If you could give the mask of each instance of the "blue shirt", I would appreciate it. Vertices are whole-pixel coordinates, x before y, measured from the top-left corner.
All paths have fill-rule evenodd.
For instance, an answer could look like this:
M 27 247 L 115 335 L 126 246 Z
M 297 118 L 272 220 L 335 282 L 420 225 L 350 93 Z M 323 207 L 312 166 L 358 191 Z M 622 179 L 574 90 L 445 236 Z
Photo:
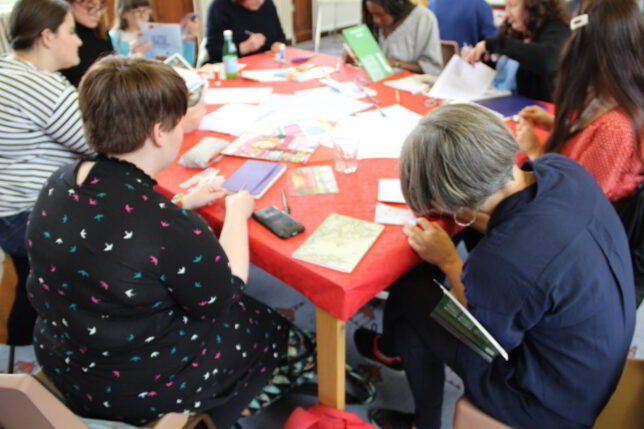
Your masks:
M 485 0 L 429 0 L 429 9 L 434 12 L 438 20 L 441 40 L 450 40 L 457 41 L 460 47 L 465 44 L 474 45 L 485 38 L 496 34 L 497 30 L 494 24 L 492 9 Z
M 504 382 L 567 420 L 590 426 L 611 394 L 621 372 L 634 329 L 635 315 L 634 279 L 628 245 L 623 227 L 613 207 L 590 175 L 574 161 L 556 154 L 549 154 L 523 167 L 534 172 L 537 183 L 503 200 L 491 215 L 486 235 L 474 249 L 464 268 L 463 281 L 471 311 L 510 354 Z

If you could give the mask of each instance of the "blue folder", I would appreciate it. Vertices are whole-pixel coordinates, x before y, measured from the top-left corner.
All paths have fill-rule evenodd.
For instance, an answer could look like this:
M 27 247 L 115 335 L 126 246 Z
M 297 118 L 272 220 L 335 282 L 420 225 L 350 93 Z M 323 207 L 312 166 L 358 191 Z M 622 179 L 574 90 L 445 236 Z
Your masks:
M 545 108 L 548 108 L 544 103 L 525 97 L 518 95 L 510 95 L 508 96 L 497 97 L 474 101 L 477 102 L 476 103 L 495 111 L 507 118 L 517 114 L 525 107 L 535 105 Z

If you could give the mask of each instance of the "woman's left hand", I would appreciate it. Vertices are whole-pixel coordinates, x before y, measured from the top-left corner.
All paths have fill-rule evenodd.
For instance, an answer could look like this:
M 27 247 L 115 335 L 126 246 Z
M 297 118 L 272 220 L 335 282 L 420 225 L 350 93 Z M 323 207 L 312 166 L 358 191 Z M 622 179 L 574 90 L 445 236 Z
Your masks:
M 477 43 L 475 47 L 471 50 L 465 59 L 471 64 L 473 64 L 483 59 L 487 59 L 487 51 L 486 44 L 485 40 L 484 40 Z
M 535 133 L 532 125 L 522 117 L 516 127 L 516 140 L 521 150 L 532 160 L 538 158 L 543 152 L 543 148 L 538 138 Z
M 228 194 L 228 191 L 211 183 L 206 183 L 191 189 L 181 200 L 183 207 L 187 209 L 196 209 L 213 203 L 218 199 L 223 197 Z
M 418 218 L 416 224 L 412 226 L 408 225 L 403 228 L 403 232 L 408 238 L 408 243 L 418 254 L 425 261 L 435 265 L 445 272 L 445 269 L 459 259 L 456 249 L 449 235 L 438 225 L 423 218 Z
M 283 44 L 285 47 L 285 44 L 281 42 L 274 42 L 271 46 L 271 52 L 274 53 L 280 53 L 281 47 Z

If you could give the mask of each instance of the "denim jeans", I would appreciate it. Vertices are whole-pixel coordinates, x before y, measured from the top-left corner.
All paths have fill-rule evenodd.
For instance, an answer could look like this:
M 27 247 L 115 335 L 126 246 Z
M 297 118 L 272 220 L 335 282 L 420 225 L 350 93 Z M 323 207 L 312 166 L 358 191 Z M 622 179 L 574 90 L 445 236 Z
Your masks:
M 27 256 L 26 241 L 26 226 L 30 211 L 26 211 L 12 216 L 0 217 L 0 247 L 7 253 L 13 256 Z
M 0 218 L 0 247 L 12 257 L 18 278 L 18 284 L 7 322 L 7 329 L 8 333 L 7 344 L 16 345 L 24 345 L 31 344 L 33 340 L 33 329 L 37 314 L 28 299 L 26 289 L 26 282 L 30 269 L 26 245 L 26 230 L 27 222 L 30 212 L 26 211 L 16 215 Z

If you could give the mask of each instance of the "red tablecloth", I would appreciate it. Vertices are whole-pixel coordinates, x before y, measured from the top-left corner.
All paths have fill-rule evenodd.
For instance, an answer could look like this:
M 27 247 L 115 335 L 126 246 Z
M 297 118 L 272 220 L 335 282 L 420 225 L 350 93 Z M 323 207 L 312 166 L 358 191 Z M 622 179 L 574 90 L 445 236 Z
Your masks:
M 293 287 L 305 295 L 316 305 L 341 320 L 347 320 L 370 299 L 419 262 L 418 258 L 408 244 L 400 226 L 386 226 L 383 232 L 352 273 L 347 274 L 294 259 L 291 255 L 331 212 L 337 213 L 373 222 L 377 200 L 378 178 L 398 178 L 397 159 L 369 159 L 360 161 L 357 173 L 349 174 L 335 173 L 340 193 L 297 196 L 292 193 L 291 169 L 303 166 L 291 163 L 287 171 L 256 204 L 255 210 L 272 205 L 282 207 L 280 190 L 285 189 L 288 194 L 292 215 L 306 227 L 304 233 L 286 240 L 280 239 L 254 220 L 249 221 L 251 261 L 255 264 Z M 176 161 L 158 175 L 159 190 L 168 196 L 180 192 L 179 184 L 198 172 L 181 166 Z M 242 79 L 224 80 L 219 87 L 252 86 L 272 86 L 275 93 L 291 93 L 298 90 L 320 86 L 319 81 L 260 83 Z M 221 230 L 225 212 L 223 202 L 218 202 L 212 206 L 201 209 L 200 213 L 217 232 Z M 239 59 L 248 65 L 247 69 L 276 68 L 284 66 L 267 53 Z M 399 91 L 400 104 L 420 114 L 425 114 L 433 108 L 422 104 L 425 97 Z M 376 98 L 384 107 L 395 103 L 395 91 L 381 82 L 369 85 L 378 92 Z M 246 159 L 227 156 L 214 165 L 228 178 Z M 196 131 L 185 136 L 182 152 L 186 151 L 206 135 L 216 135 L 233 141 L 233 137 L 210 132 Z M 331 150 L 320 146 L 307 164 L 330 164 L 332 157 Z M 365 73 L 352 66 L 345 66 L 343 72 L 335 73 L 330 77 L 340 81 L 351 80 Z M 337 57 L 319 54 L 309 60 L 315 64 L 335 66 Z M 288 58 L 312 54 L 308 51 L 288 48 Z M 445 219 L 437 219 L 452 234 L 454 226 Z M 397 75 L 393 79 L 405 76 Z

